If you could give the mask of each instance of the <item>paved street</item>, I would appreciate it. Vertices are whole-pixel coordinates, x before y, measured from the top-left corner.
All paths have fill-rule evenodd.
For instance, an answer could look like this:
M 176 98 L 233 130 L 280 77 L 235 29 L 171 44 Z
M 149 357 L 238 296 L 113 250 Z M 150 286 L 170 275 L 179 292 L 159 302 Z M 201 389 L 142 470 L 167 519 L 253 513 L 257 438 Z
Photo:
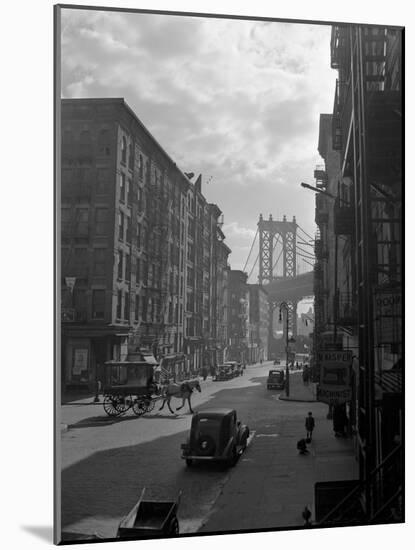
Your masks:
M 227 470 L 210 465 L 200 465 L 188 470 L 180 456 L 180 444 L 185 441 L 191 418 L 186 406 L 184 414 L 172 415 L 167 409 L 138 418 L 130 411 L 119 420 L 106 417 L 101 405 L 77 404 L 63 406 L 61 422 L 69 426 L 62 434 L 62 531 L 67 534 L 98 534 L 104 537 L 114 537 L 119 522 L 138 500 L 143 487 L 147 488 L 147 496 L 163 498 L 175 497 L 182 491 L 179 515 L 181 533 L 185 532 L 258 528 L 274 526 L 301 525 L 301 511 L 305 503 L 312 507 L 312 493 L 315 475 L 331 478 L 326 458 L 314 450 L 327 448 L 332 461 L 337 450 L 336 476 L 340 473 L 346 458 L 351 458 L 350 443 L 336 440 L 330 433 L 330 422 L 326 420 L 326 406 L 321 404 L 278 400 L 278 392 L 266 391 L 265 380 L 271 363 L 246 368 L 245 376 L 222 382 L 202 381 L 202 394 L 194 393 L 192 397 L 194 408 L 235 407 L 240 418 L 255 434 L 250 446 L 235 468 Z M 304 416 L 311 409 L 316 419 L 315 439 L 310 456 L 300 458 L 295 446 L 296 440 L 304 435 Z M 292 376 L 292 394 L 301 382 L 298 374 Z M 342 478 L 354 477 L 350 465 Z M 174 409 L 181 401 L 171 400 Z M 234 505 L 242 498 L 245 506 Z M 269 514 L 264 514 L 264 505 Z

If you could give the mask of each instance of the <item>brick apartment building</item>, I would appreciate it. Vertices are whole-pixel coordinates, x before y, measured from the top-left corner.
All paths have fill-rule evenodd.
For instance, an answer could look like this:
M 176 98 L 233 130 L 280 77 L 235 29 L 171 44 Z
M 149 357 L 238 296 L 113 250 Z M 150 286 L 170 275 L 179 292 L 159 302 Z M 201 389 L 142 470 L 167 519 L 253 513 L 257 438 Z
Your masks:
M 195 372 L 210 356 L 205 352 L 224 345 L 223 323 L 224 305 L 218 300 L 227 298 L 224 288 L 229 250 L 223 242 L 224 236 L 221 230 L 221 211 L 216 205 L 208 204 L 201 191 L 201 175 L 194 183 L 183 173 L 122 99 L 72 99 L 62 101 L 61 122 L 61 248 L 62 390 L 74 386 L 93 387 L 101 377 L 103 363 L 110 359 L 124 359 L 132 352 L 142 352 L 147 361 L 160 362 L 169 377 L 180 378 Z

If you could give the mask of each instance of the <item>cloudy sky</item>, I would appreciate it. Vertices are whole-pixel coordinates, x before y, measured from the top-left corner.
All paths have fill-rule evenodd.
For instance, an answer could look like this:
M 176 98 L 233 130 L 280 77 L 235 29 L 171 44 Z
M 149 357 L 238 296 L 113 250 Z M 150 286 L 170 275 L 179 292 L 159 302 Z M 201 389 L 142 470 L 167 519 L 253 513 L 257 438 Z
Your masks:
M 321 161 L 317 151 L 319 114 L 332 112 L 336 72 L 330 68 L 330 26 L 290 23 L 232 20 L 227 19 L 62 9 L 62 96 L 66 98 L 85 97 L 123 97 L 145 125 L 183 171 L 201 173 L 203 178 L 203 191 L 209 202 L 217 203 L 224 213 L 224 229 L 227 244 L 233 250 L 230 260 L 232 269 L 243 269 L 256 231 L 259 214 L 277 219 L 296 217 L 298 223 L 309 235 L 314 236 L 314 194 L 300 187 L 300 182 L 313 183 L 313 170 Z M 257 270 L 253 265 L 258 252 L 258 241 L 245 270 L 252 274 L 249 282 L 256 282 Z M 301 273 L 311 268 L 300 259 L 297 266 Z

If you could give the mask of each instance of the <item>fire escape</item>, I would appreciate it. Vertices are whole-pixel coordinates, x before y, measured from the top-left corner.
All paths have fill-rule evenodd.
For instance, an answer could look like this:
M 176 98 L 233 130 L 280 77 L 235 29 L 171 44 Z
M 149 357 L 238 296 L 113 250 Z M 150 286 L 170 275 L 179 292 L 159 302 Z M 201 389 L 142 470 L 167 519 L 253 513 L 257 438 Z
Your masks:
M 62 152 L 62 163 L 63 173 L 70 170 L 70 180 L 66 183 L 63 178 L 61 189 L 61 195 L 62 204 L 68 204 L 65 217 L 62 211 L 61 234 L 61 241 L 63 245 L 69 245 L 65 250 L 66 254 L 62 256 L 61 269 L 62 277 L 66 278 L 64 282 L 71 295 L 63 296 L 61 312 L 61 322 L 66 323 L 87 323 L 87 311 L 85 303 L 77 304 L 75 286 L 86 288 L 88 279 L 88 263 L 77 259 L 76 250 L 76 245 L 87 245 L 90 236 L 89 219 L 89 207 L 91 199 L 91 179 L 90 175 L 93 158 L 93 148 L 90 139 L 89 132 L 83 132 L 79 141 L 65 139 L 65 132 L 63 137 Z
M 357 317 L 359 341 L 357 442 L 359 447 L 360 483 L 330 513 L 319 521 L 320 525 L 397 522 L 402 521 L 403 470 L 400 426 L 402 411 L 402 344 L 401 293 L 402 147 L 401 48 L 401 29 L 377 27 L 349 26 L 332 28 L 332 67 L 340 70 L 333 119 L 333 143 L 341 151 L 343 176 L 352 178 L 351 202 L 338 200 L 335 206 L 335 234 L 352 236 L 354 252 L 354 270 L 353 299 L 349 301 L 337 296 L 338 318 Z M 384 350 L 397 359 L 393 368 L 383 372 L 382 354 Z M 393 429 L 387 426 L 392 423 L 391 417 L 395 418 Z M 380 425 L 379 414 L 383 420 Z

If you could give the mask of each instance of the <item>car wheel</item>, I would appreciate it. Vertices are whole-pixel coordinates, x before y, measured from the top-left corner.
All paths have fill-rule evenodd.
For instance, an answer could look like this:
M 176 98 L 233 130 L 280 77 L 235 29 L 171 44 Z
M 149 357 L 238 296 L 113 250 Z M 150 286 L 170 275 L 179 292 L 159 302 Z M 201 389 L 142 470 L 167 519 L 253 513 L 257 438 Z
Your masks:
M 192 467 L 193 463 L 193 460 L 188 458 L 187 460 L 186 458 L 186 466 L 188 467 Z
M 238 458 L 238 454 L 236 448 L 237 447 L 233 447 L 230 459 L 229 460 L 229 467 L 233 467 L 236 465 Z

